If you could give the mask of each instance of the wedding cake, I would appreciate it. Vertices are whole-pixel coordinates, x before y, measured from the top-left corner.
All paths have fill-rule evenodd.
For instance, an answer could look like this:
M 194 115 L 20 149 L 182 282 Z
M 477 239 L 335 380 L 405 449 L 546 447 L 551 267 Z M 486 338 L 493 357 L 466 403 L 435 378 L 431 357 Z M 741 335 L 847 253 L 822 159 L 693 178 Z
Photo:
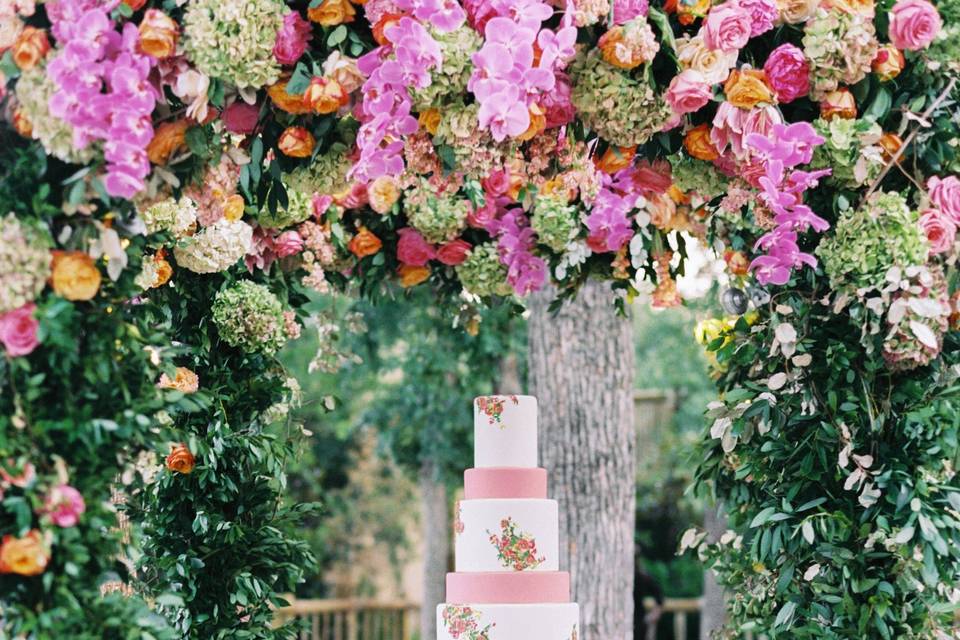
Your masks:
M 537 400 L 531 396 L 482 396 L 474 401 L 475 467 L 465 472 L 465 498 L 457 503 L 455 511 L 455 572 L 447 575 L 447 603 L 438 607 L 438 640 L 574 640 L 578 639 L 579 605 L 570 602 L 570 574 L 559 571 L 559 529 L 557 501 L 547 499 L 547 472 L 538 466 Z

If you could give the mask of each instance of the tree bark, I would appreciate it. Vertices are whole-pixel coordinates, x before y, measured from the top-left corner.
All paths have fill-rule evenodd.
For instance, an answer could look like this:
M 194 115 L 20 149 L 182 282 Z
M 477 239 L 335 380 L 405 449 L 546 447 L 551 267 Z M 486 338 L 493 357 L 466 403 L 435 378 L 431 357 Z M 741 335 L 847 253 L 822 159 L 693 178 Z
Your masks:
M 436 620 L 436 606 L 444 601 L 444 588 L 450 550 L 450 511 L 446 487 L 439 477 L 433 461 L 424 461 L 421 468 L 419 483 L 421 491 L 422 509 L 422 540 L 424 545 L 423 588 L 423 599 L 421 613 L 421 639 L 426 640 L 433 640 L 437 639 Z
M 717 584 L 716 577 L 712 570 L 708 569 L 704 571 L 704 585 L 703 606 L 701 611 L 700 630 L 700 640 L 710 640 L 712 633 L 721 629 L 726 620 L 725 599 L 725 593 L 722 587 Z M 711 542 L 716 542 L 726 529 L 726 517 L 719 512 L 721 508 L 717 505 L 709 505 L 704 515 L 704 527 Z
M 551 494 L 560 502 L 560 567 L 571 571 L 573 594 L 581 607 L 581 640 L 628 640 L 632 637 L 634 564 L 635 490 L 636 469 L 633 390 L 635 361 L 631 322 L 616 314 L 609 285 L 591 282 L 584 286 L 577 299 L 566 303 L 555 316 L 546 310 L 555 293 L 549 289 L 531 296 L 529 326 L 529 373 L 531 393 L 539 397 L 540 463 L 549 470 Z

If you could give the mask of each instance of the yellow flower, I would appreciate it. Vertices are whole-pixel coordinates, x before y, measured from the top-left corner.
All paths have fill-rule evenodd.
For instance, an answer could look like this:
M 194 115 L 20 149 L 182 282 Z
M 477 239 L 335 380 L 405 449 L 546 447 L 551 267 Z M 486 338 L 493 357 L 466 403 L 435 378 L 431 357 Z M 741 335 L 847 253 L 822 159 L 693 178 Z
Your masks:
M 232 222 L 240 220 L 242 217 L 244 212 L 245 204 L 243 197 L 238 194 L 233 194 L 224 200 L 223 209 L 225 218 Z
M 425 266 L 404 265 L 399 266 L 398 273 L 400 277 L 400 283 L 402 287 L 407 288 L 412 287 L 425 281 L 430 275 L 430 269 Z
M 94 262 L 93 258 L 84 252 L 76 251 L 69 252 L 53 251 L 51 283 L 54 292 L 67 300 L 76 301 L 84 301 L 92 299 L 98 292 L 101 282 L 101 274 Z
M 441 121 L 441 114 L 438 108 L 428 108 L 420 113 L 418 117 L 418 122 L 426 131 L 432 135 L 435 135 Z
M 716 318 L 711 318 L 700 321 L 696 326 L 694 332 L 695 338 L 699 344 L 706 346 L 724 334 L 726 328 L 723 320 Z
M 279 150 L 285 155 L 295 158 L 306 158 L 310 157 L 316 144 L 315 138 L 306 128 L 297 126 L 291 126 L 283 131 L 277 143 Z

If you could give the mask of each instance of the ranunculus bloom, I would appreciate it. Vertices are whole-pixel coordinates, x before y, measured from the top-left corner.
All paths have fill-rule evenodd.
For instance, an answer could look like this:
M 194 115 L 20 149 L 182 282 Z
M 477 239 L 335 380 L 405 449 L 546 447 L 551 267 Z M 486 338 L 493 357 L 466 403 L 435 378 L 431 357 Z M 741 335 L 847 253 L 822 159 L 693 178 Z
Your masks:
M 190 126 L 189 121 L 183 119 L 171 122 L 165 122 L 156 127 L 153 137 L 146 148 L 148 157 L 153 164 L 164 165 L 168 162 L 174 153 L 185 146 L 186 142 L 185 135 Z
M 774 104 L 776 100 L 773 92 L 766 82 L 766 77 L 764 71 L 756 69 L 746 69 L 742 71 L 736 70 L 732 71 L 724 86 L 724 90 L 727 100 L 736 107 L 743 109 L 750 109 L 761 103 Z
M 12 48 L 13 60 L 17 67 L 24 71 L 34 68 L 46 55 L 50 49 L 50 45 L 46 31 L 28 25 L 22 30 L 14 43 Z
M 41 532 L 35 529 L 28 532 L 24 537 L 18 538 L 11 535 L 5 535 L 0 543 L 0 574 L 15 574 L 25 576 L 35 576 L 43 573 L 49 562 L 50 557 L 42 538 Z
M 28 355 L 38 346 L 39 342 L 37 331 L 40 324 L 35 317 L 36 306 L 31 302 L 0 316 L 0 340 L 8 356 L 15 357 Z
M 358 258 L 362 258 L 376 254 L 382 249 L 382 241 L 374 234 L 365 227 L 360 227 L 348 244 L 348 249 Z
M 378 213 L 385 214 L 389 212 L 400 197 L 400 190 L 398 185 L 396 179 L 390 176 L 380 176 L 368 185 L 367 191 L 369 203 L 372 209 Z
M 85 510 L 85 502 L 79 491 L 73 487 L 66 484 L 62 484 L 53 488 L 45 498 L 43 510 L 55 525 L 64 528 L 75 527 Z
M 282 65 L 294 65 L 305 52 L 312 35 L 312 28 L 309 22 L 303 19 L 298 11 L 292 11 L 284 17 L 283 25 L 277 33 L 273 51 L 275 59 Z
M 857 117 L 857 109 L 855 97 L 847 88 L 841 88 L 827 94 L 820 103 L 820 109 L 821 117 L 825 120 L 831 120 L 838 117 L 842 119 L 853 119 Z
M 139 27 L 140 41 L 140 49 L 145 53 L 158 59 L 168 58 L 175 54 L 179 37 L 179 26 L 175 21 L 162 11 L 155 9 L 148 9 Z
M 713 93 L 710 85 L 706 83 L 704 76 L 698 71 L 691 69 L 687 69 L 674 77 L 664 97 L 675 114 L 680 115 L 694 112 L 706 105 L 712 97 Z
M 928 209 L 922 213 L 919 219 L 919 223 L 925 234 L 929 244 L 930 255 L 944 254 L 952 251 L 956 239 L 957 227 L 949 216 L 936 209 Z
M 902 52 L 892 44 L 888 44 L 880 47 L 872 63 L 872 71 L 876 73 L 880 80 L 885 82 L 896 78 L 901 72 L 905 65 L 905 58 Z
M 763 67 L 769 85 L 776 93 L 778 100 L 783 103 L 788 103 L 808 94 L 810 89 L 810 72 L 809 65 L 802 50 L 791 44 L 783 44 L 772 51 Z
M 82 251 L 53 251 L 51 283 L 54 292 L 67 300 L 76 301 L 86 301 L 92 299 L 98 292 L 101 282 L 101 274 L 92 257 Z
M 949 176 L 945 178 L 934 176 L 928 179 L 927 186 L 931 202 L 944 213 L 948 215 L 955 224 L 960 227 L 960 180 L 955 176 Z
M 408 227 L 398 230 L 399 241 L 397 247 L 397 258 L 401 263 L 414 266 L 424 266 L 432 259 L 436 258 L 436 251 L 433 246 L 428 243 L 419 232 L 412 228 Z
M 889 36 L 892 44 L 899 49 L 915 51 L 926 48 L 940 32 L 942 25 L 941 19 L 937 10 L 931 3 L 925 0 L 899 0 L 894 4 L 889 17 Z
M 172 446 L 170 454 L 166 457 L 165 464 L 166 468 L 171 471 L 184 474 L 189 474 L 194 470 L 196 461 L 195 457 L 186 444 L 182 443 Z
M 709 125 L 705 123 L 695 127 L 687 132 L 684 139 L 684 146 L 687 152 L 691 157 L 710 162 L 718 159 L 720 155 L 711 140 Z
M 273 103 L 277 108 L 285 112 L 295 115 L 299 115 L 306 114 L 311 112 L 310 108 L 305 104 L 302 94 L 291 94 L 286 91 L 289 78 L 286 78 L 268 87 L 267 92 Z
M 313 135 L 306 128 L 297 126 L 291 126 L 283 131 L 277 143 L 280 151 L 285 155 L 296 158 L 305 158 L 310 157 L 315 147 L 316 141 Z
M 303 250 L 304 243 L 302 238 L 298 232 L 294 230 L 288 230 L 279 234 L 275 240 L 274 248 L 279 258 L 283 258 L 298 254 Z
M 162 374 L 157 385 L 159 388 L 176 390 L 187 394 L 194 393 L 199 389 L 199 378 L 197 374 L 191 370 L 185 367 L 176 367 L 175 376 L 172 380 L 166 373 Z
M 428 279 L 431 272 L 428 266 L 418 266 L 406 264 L 402 264 L 398 269 L 398 274 L 400 278 L 400 283 L 402 287 L 407 288 L 418 285 Z
M 307 14 L 309 19 L 314 22 L 324 26 L 334 26 L 339 24 L 353 22 L 356 12 L 349 0 L 324 0 L 319 5 L 313 8 L 309 9 Z
M 733 2 L 727 2 L 711 9 L 703 25 L 704 42 L 710 49 L 728 52 L 736 51 L 743 48 L 751 37 L 752 29 L 752 18 L 750 13 Z
M 321 114 L 329 114 L 337 111 L 349 102 L 349 95 L 336 80 L 318 76 L 312 79 L 304 93 L 303 99 L 306 106 L 316 113 Z
M 222 113 L 221 118 L 227 131 L 235 134 L 248 135 L 254 132 L 259 120 L 260 107 L 257 105 L 251 105 L 246 103 L 239 99 L 226 107 Z
M 457 266 L 465 261 L 472 247 L 469 243 L 461 239 L 456 239 L 440 246 L 437 251 L 437 260 L 446 265 L 453 266 Z
M 609 146 L 602 156 L 595 160 L 595 166 L 601 171 L 608 174 L 612 174 L 617 172 L 630 166 L 636 154 L 636 146 L 625 147 Z

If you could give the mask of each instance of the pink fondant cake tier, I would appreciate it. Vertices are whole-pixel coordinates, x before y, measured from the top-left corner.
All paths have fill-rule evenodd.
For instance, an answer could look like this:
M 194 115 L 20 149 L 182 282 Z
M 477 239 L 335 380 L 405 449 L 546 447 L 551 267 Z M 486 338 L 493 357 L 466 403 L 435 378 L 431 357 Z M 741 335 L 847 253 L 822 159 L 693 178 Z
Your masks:
M 437 640 L 576 640 L 579 636 L 579 606 L 571 603 L 511 604 L 496 604 L 465 603 L 461 604 L 442 604 L 437 607 Z
M 500 604 L 564 603 L 570 602 L 570 577 L 568 572 L 534 572 L 520 573 L 479 572 L 475 573 L 451 573 L 447 575 L 447 602 L 453 603 Z
M 516 499 L 547 499 L 547 473 L 545 469 L 535 468 L 490 467 L 484 468 L 468 469 L 465 473 L 465 499 L 491 499 L 495 498 Z

